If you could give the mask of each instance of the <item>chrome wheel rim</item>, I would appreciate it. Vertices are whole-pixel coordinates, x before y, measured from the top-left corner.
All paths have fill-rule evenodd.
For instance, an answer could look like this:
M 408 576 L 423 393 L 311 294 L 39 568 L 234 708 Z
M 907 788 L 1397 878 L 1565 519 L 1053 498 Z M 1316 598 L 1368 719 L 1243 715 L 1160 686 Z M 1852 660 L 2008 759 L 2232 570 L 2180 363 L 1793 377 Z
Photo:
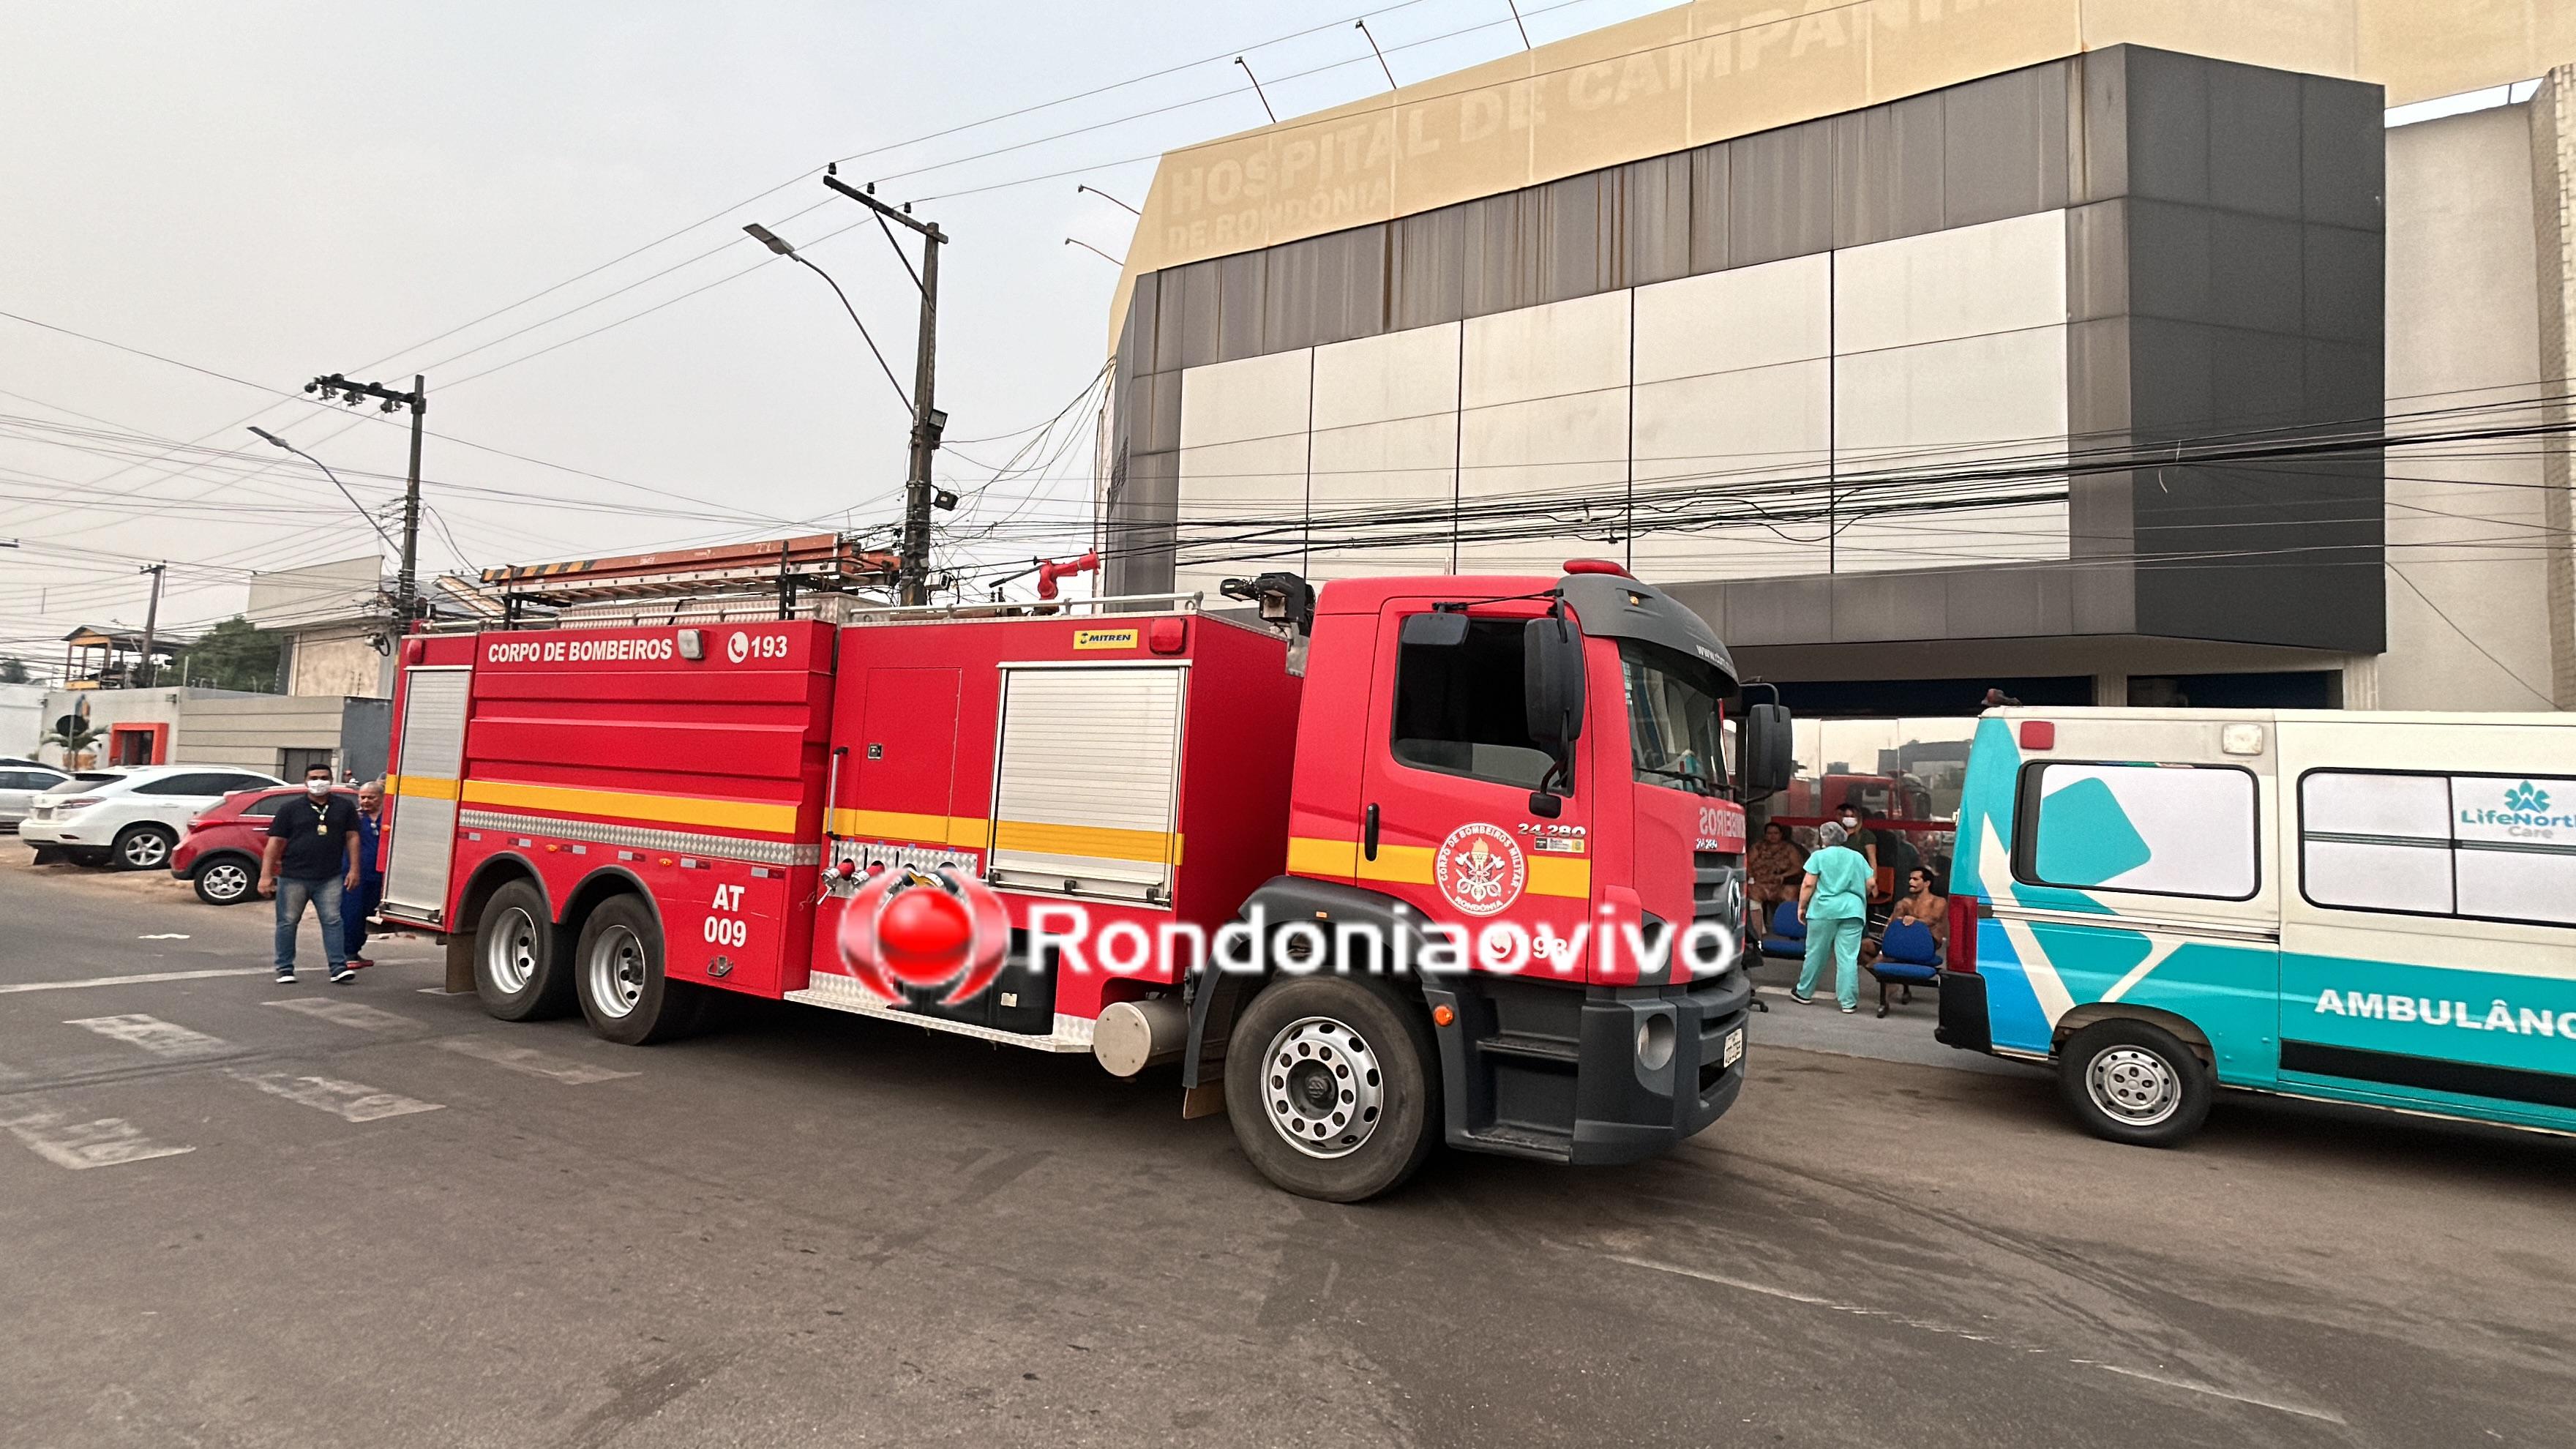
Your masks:
M 1263 1057 L 1262 1099 L 1269 1122 L 1282 1138 L 1310 1157 L 1330 1159 L 1347 1155 L 1365 1144 L 1382 1118 L 1384 1085 L 1379 1059 L 1366 1040 L 1346 1024 L 1326 1017 L 1306 1017 L 1290 1023 L 1275 1035 Z
M 2112 1119 L 2129 1126 L 2150 1127 L 2168 1120 L 2180 1109 L 2182 1094 L 2181 1077 L 2162 1056 L 2143 1047 L 2122 1044 L 2095 1054 L 2084 1073 L 2087 1092 L 2094 1105 Z
M 144 831 L 128 838 L 123 850 L 123 859 L 128 865 L 138 868 L 148 868 L 165 862 L 170 848 L 168 842 L 156 832 Z
M 485 939 L 484 954 L 487 974 L 502 994 L 514 995 L 526 988 L 536 970 L 537 926 L 530 914 L 522 908 L 513 907 L 505 910 Z
M 591 1002 L 603 1017 L 619 1020 L 631 1014 L 642 1000 L 646 977 L 646 961 L 643 943 L 631 928 L 614 924 L 602 930 L 594 942 L 585 966 Z
M 206 894 L 218 900 L 229 901 L 237 899 L 246 893 L 250 884 L 248 873 L 243 867 L 228 862 L 212 866 L 201 873 L 200 879 Z

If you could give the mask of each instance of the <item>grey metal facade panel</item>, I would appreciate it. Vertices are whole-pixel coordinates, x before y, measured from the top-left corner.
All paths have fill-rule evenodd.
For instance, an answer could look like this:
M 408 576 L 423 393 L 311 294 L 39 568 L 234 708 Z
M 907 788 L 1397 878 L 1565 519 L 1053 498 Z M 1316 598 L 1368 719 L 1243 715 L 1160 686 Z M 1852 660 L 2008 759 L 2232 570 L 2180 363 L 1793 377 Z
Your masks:
M 1690 271 L 1695 274 L 1726 269 L 1733 264 L 1728 224 L 1733 162 L 1731 146 L 1723 143 L 1695 149 L 1687 154 L 1690 167 Z
M 2302 213 L 2300 77 L 2293 73 L 2244 65 L 2204 61 L 2208 102 L 2208 203 L 2222 209 L 2297 221 Z
M 1175 451 L 1179 448 L 1182 392 L 1182 373 L 1176 371 L 1151 375 L 1137 383 L 1143 394 L 1132 411 L 1141 414 L 1141 428 L 1130 438 L 1134 451 L 1144 454 Z
M 1266 282 L 1272 259 L 1283 248 L 1265 252 L 1240 253 L 1214 259 L 1217 309 L 1216 338 L 1218 360 L 1234 360 L 1262 355 L 1273 348 L 1265 346 Z
M 1167 272 L 1159 301 L 1161 330 L 1156 349 L 1159 371 L 1205 365 L 1219 360 L 1218 268 L 1215 260 L 1198 262 Z
M 2385 96 L 2377 86 L 2313 76 L 2301 76 L 2301 156 L 2303 217 L 2310 222 L 2380 232 L 2385 225 Z
M 2135 198 L 2206 205 L 2210 194 L 2208 63 L 2196 58 L 2134 46 L 2122 47 L 2121 78 L 2126 88 L 2127 194 Z
M 1454 206 L 1401 218 L 1392 223 L 1388 253 L 1389 331 L 1399 331 L 1457 321 L 1465 316 L 1463 261 L 1469 217 L 1465 207 Z
M 1692 154 L 1678 153 L 1621 167 L 1624 223 L 1620 237 L 1620 285 L 1634 287 L 1680 278 L 1692 272 Z
M 1835 642 L 1877 642 L 1950 637 L 1946 579 L 1931 573 L 1885 572 L 1834 576 L 1830 589 L 1830 639 Z
M 1535 188 L 1530 195 L 1536 209 L 1535 227 L 1540 249 L 1537 261 L 1538 302 L 1552 302 L 1593 295 L 1617 288 L 1622 252 L 1617 237 L 1623 201 L 1624 168 L 1581 174 Z
M 1971 225 L 2065 206 L 2069 201 L 2068 66 L 2054 63 L 2010 72 L 1936 93 L 1942 102 L 1945 166 L 1943 227 Z
M 2127 68 L 2130 47 L 2119 46 L 2079 56 L 2073 76 L 2074 89 L 2069 108 L 2079 134 L 2070 155 L 2070 204 L 2076 205 L 2129 196 Z
M 2067 211 L 2067 284 L 2068 320 L 2073 323 L 2127 316 L 2130 307 L 2128 202 L 2118 199 L 2070 207 Z
M 1833 118 L 1831 134 L 1834 148 L 1835 236 L 1837 247 L 1857 246 L 1942 229 L 1947 209 L 1945 95 L 1937 92 Z
M 1728 209 L 1729 266 L 1739 267 L 1821 252 L 1833 247 L 1834 209 L 1832 122 L 1819 120 L 1731 140 Z
M 2302 228 L 2302 334 L 2308 337 L 2374 344 L 2374 348 L 2384 330 L 2386 272 L 2384 233 L 2313 223 Z
M 2210 268 L 2206 287 L 2210 310 L 2202 320 L 2238 328 L 2294 336 L 2300 331 L 2303 302 L 2303 227 L 2297 222 L 2221 210 L 2207 212 Z
M 1120 368 L 1122 374 L 1144 375 L 1161 370 L 1154 359 L 1159 323 L 1157 306 L 1163 273 L 1157 272 L 1140 275 L 1131 289 L 1128 320 L 1121 333 Z

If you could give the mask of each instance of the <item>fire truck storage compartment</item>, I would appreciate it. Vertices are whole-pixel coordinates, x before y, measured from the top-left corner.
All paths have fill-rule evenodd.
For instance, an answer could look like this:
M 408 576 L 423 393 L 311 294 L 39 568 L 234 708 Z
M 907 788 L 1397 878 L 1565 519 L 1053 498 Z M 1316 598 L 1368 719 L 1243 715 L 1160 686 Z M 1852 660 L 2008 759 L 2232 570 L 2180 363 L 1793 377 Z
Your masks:
M 813 892 L 832 717 L 833 632 L 822 622 L 792 619 L 709 625 L 486 632 L 475 638 L 472 699 L 458 793 L 454 869 L 461 880 L 503 855 L 536 874 L 548 901 L 569 924 L 605 891 L 639 887 L 651 901 L 668 978 L 772 997 L 804 984 L 813 934 Z M 398 854 L 413 821 L 396 821 Z
M 1111 664 L 1005 664 L 988 878 L 997 886 L 1024 893 L 1071 895 L 1159 904 L 1169 902 L 1177 853 L 1176 818 L 1187 670 L 1183 665 Z
M 397 755 L 392 771 L 393 816 L 402 822 L 393 834 L 383 884 L 383 905 L 429 921 L 443 921 L 448 899 L 472 672 L 465 666 L 417 666 L 405 670 L 405 698 Z

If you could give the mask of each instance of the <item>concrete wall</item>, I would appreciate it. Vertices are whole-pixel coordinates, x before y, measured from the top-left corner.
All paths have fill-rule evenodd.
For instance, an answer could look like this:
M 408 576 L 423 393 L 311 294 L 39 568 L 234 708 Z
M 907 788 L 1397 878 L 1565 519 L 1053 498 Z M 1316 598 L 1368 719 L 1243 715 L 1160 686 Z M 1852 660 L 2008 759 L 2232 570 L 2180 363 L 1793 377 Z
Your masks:
M 0 684 L 0 754 L 32 758 L 37 739 L 50 725 L 44 709 L 47 687 L 40 684 Z
M 282 670 L 285 693 L 296 696 L 359 697 L 390 697 L 388 657 L 375 649 L 368 626 L 297 631 L 286 638 Z
M 340 696 L 276 696 L 244 695 L 229 698 L 191 701 L 182 709 L 174 739 L 174 758 L 196 763 L 230 764 L 269 773 L 280 771 L 282 749 L 340 750 L 345 702 Z
M 2387 408 L 2392 432 L 2434 423 L 2405 416 L 2478 405 L 2484 420 L 2508 427 L 2541 421 L 2537 397 L 2565 389 L 2541 384 L 2541 262 L 2535 246 L 2533 107 L 2500 107 L 2391 129 L 2387 134 Z M 2470 457 L 2392 450 L 2387 461 L 2388 648 L 2377 670 L 2379 705 L 2391 709 L 2533 710 L 2551 708 L 2544 471 L 2535 449 L 2508 444 L 2475 451 L 2503 456 Z

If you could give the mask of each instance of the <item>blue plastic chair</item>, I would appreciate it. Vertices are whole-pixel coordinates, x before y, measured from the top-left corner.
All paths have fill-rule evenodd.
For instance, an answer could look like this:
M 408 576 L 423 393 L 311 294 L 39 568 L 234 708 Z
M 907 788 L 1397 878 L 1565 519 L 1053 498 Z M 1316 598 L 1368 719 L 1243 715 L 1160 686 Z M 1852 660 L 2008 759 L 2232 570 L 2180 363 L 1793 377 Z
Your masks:
M 1941 961 L 1940 944 L 1929 927 L 1916 921 L 1892 921 L 1880 938 L 1880 954 L 1869 967 L 1880 988 L 1877 1016 L 1884 1017 L 1890 1009 L 1889 992 L 1892 986 L 1901 992 L 1900 1004 L 1911 1004 L 1911 986 L 1918 984 L 1937 989 Z
M 1804 960 L 1807 933 L 1805 923 L 1799 919 L 1795 902 L 1783 901 L 1776 908 L 1760 943 L 1761 955 L 1777 959 Z

